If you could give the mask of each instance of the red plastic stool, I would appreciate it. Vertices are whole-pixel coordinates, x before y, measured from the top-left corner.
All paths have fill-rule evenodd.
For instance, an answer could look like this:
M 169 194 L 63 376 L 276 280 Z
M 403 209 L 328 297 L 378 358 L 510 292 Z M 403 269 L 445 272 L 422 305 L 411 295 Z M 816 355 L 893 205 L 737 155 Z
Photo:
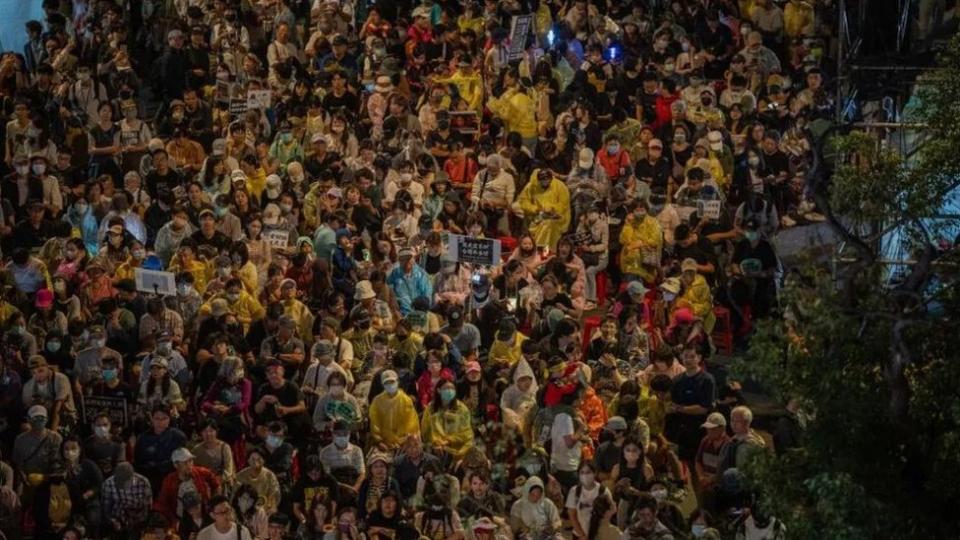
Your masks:
M 602 320 L 600 315 L 593 315 L 583 318 L 583 327 L 582 344 L 584 357 L 586 356 L 591 340 L 592 335 L 595 330 L 599 328 Z
M 713 311 L 716 321 L 711 337 L 718 352 L 727 356 L 732 356 L 733 352 L 734 337 L 730 311 L 724 307 L 720 306 L 714 306 Z
M 595 288 L 597 300 L 597 305 L 602 308 L 605 306 L 607 298 L 607 291 L 609 284 L 609 277 L 605 271 L 602 271 L 596 274 L 595 283 Z

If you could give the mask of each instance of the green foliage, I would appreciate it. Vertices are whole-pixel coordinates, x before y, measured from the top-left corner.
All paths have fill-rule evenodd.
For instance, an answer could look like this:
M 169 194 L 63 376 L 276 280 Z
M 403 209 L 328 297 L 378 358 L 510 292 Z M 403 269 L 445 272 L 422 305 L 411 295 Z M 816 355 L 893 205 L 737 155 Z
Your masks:
M 939 237 L 958 225 L 956 218 L 930 220 L 960 179 L 960 84 L 960 39 L 954 39 L 941 58 L 942 68 L 928 76 L 920 92 L 919 118 L 928 124 L 931 141 L 909 165 L 868 134 L 856 133 L 837 139 L 834 149 L 839 157 L 827 200 L 832 214 L 842 217 L 830 223 L 858 245 L 847 253 L 855 259 L 835 275 L 809 264 L 802 272 L 803 279 L 789 279 L 782 296 L 784 319 L 760 323 L 746 355 L 734 364 L 735 376 L 755 380 L 784 401 L 797 400 L 806 419 L 803 448 L 779 456 L 761 455 L 748 466 L 747 477 L 771 513 L 785 520 L 791 538 L 870 539 L 955 538 L 960 527 L 960 376 L 960 249 L 944 253 L 934 248 Z M 919 262 L 909 267 L 905 281 L 894 288 L 887 283 L 889 267 L 883 263 L 878 244 L 881 232 L 899 226 L 908 242 L 908 253 Z

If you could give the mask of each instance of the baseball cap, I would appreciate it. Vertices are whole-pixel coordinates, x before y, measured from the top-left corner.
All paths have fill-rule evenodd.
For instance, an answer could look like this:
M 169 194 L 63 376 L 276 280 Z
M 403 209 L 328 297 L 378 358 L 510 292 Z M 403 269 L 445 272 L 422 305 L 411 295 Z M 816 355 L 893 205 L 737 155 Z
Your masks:
M 32 405 L 28 410 L 27 418 L 42 417 L 48 417 L 48 413 L 46 408 L 42 405 Z
M 708 416 L 706 420 L 702 425 L 702 427 L 708 428 L 725 427 L 727 424 L 725 417 L 721 413 L 717 412 L 713 412 Z
M 606 428 L 613 431 L 620 431 L 627 430 L 628 426 L 626 421 L 623 417 L 619 416 L 614 416 L 609 418 L 606 424 Z
M 381 373 L 380 377 L 381 379 L 381 383 L 386 384 L 390 382 L 397 382 L 398 378 L 397 373 L 393 370 L 386 370 Z
M 585 169 L 589 168 L 593 165 L 594 159 L 594 152 L 589 148 L 584 148 L 580 150 L 578 159 L 578 163 L 579 167 Z
M 627 287 L 627 291 L 630 296 L 640 296 L 646 294 L 647 289 L 642 282 L 638 281 L 631 281 Z
M 35 307 L 43 309 L 52 306 L 54 297 L 53 296 L 53 292 L 48 289 L 44 288 L 37 291 L 35 301 Z
M 688 257 L 683 260 L 681 264 L 681 271 L 684 272 L 688 271 L 692 271 L 696 272 L 698 267 L 697 260 Z
M 171 461 L 174 463 L 181 463 L 196 458 L 186 447 L 181 447 L 174 451 L 171 456 Z

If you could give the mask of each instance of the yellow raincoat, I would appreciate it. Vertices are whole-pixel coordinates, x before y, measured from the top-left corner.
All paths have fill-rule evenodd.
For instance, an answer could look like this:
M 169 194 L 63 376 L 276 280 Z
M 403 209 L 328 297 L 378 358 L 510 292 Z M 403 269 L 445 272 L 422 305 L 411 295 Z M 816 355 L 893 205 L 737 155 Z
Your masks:
M 500 97 L 489 100 L 487 105 L 491 112 L 503 121 L 505 128 L 505 132 L 517 132 L 526 140 L 537 136 L 537 124 L 535 116 L 536 107 L 531 97 L 522 90 L 510 89 L 503 93 Z
M 265 316 L 265 309 L 257 299 L 244 290 L 241 290 L 239 299 L 234 303 L 230 303 L 226 296 L 225 292 L 215 295 L 202 305 L 200 309 L 200 315 L 204 316 L 211 314 L 212 302 L 217 299 L 223 299 L 227 304 L 231 313 L 235 315 L 244 328 L 245 333 L 249 329 L 249 325 Z
M 491 346 L 488 355 L 489 361 L 497 363 L 505 363 L 512 367 L 522 358 L 522 343 L 528 338 L 517 331 L 513 344 L 509 344 L 503 341 L 496 339 Z
M 456 86 L 460 96 L 468 105 L 470 109 L 478 112 L 482 112 L 483 100 L 483 83 L 478 73 L 465 74 L 458 70 L 454 74 L 447 78 L 437 79 L 433 82 L 444 84 L 452 83 Z
M 370 441 L 371 447 L 381 443 L 390 448 L 398 448 L 408 436 L 418 434 L 420 430 L 419 419 L 411 397 L 399 389 L 396 395 L 391 396 L 384 391 L 374 398 L 368 411 L 369 417 Z
M 461 459 L 474 444 L 474 436 L 470 409 L 461 401 L 457 400 L 452 408 L 434 412 L 432 404 L 427 406 L 424 412 L 421 426 L 423 443 L 443 448 L 457 459 Z
M 182 266 L 179 257 L 175 257 L 171 262 L 167 270 L 174 273 L 187 272 L 193 275 L 194 279 L 194 287 L 196 291 L 202 295 L 205 293 L 207 285 L 209 281 L 209 269 L 207 264 L 203 261 L 197 259 L 193 259 L 186 268 Z
M 550 185 L 544 190 L 536 179 L 540 170 L 534 170 L 530 180 L 525 187 L 514 204 L 524 215 L 529 221 L 528 230 L 538 246 L 548 246 L 551 250 L 555 250 L 558 241 L 568 228 L 571 220 L 569 191 L 566 185 L 556 179 L 551 180 Z M 539 213 L 548 211 L 556 213 L 559 217 L 555 218 L 540 218 Z
M 620 235 L 620 242 L 623 247 L 620 256 L 620 266 L 623 273 L 639 275 L 646 283 L 652 283 L 656 276 L 662 253 L 663 236 L 661 228 L 657 220 L 648 214 L 639 222 L 631 215 L 626 221 Z
M 676 308 L 689 307 L 696 317 L 704 321 L 704 328 L 708 334 L 712 331 L 715 321 L 712 308 L 713 308 L 712 295 L 708 284 L 702 275 L 697 274 L 694 279 L 691 285 L 687 286 L 682 294 L 678 299 L 676 303 Z
M 289 316 L 296 322 L 299 338 L 306 343 L 312 343 L 313 339 L 312 332 L 314 317 L 305 304 L 294 298 L 283 301 L 284 309 L 285 314 Z

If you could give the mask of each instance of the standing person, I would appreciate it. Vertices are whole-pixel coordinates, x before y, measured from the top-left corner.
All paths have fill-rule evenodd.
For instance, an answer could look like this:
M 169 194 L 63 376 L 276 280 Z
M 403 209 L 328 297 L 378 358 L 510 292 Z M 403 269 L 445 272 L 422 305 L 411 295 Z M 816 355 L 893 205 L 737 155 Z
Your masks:
M 233 509 L 228 498 L 221 495 L 216 495 L 210 501 L 209 508 L 213 523 L 200 531 L 197 535 L 196 540 L 254 540 L 249 530 L 245 527 L 236 523 Z
M 701 438 L 701 425 L 707 420 L 707 416 L 714 408 L 717 398 L 716 384 L 713 376 L 706 372 L 701 363 L 701 358 L 695 346 L 687 343 L 681 353 L 681 357 L 685 372 L 675 378 L 671 390 L 672 405 L 668 408 L 667 432 L 671 434 L 669 439 L 678 443 L 678 454 L 680 459 L 689 463 L 694 460 Z
M 565 505 L 568 514 L 568 518 L 573 525 L 573 533 L 575 538 L 587 538 L 587 533 L 590 529 L 590 523 L 594 502 L 597 498 L 609 496 L 609 490 L 597 480 L 595 466 L 587 461 L 579 466 L 579 483 L 568 492 Z
M 158 492 L 166 475 L 173 471 L 173 464 L 171 460 L 174 451 L 184 446 L 187 437 L 180 430 L 170 426 L 171 412 L 168 405 L 158 404 L 153 409 L 150 416 L 151 426 L 150 430 L 138 436 L 134 451 L 134 463 L 137 469 L 149 480 L 154 492 Z

